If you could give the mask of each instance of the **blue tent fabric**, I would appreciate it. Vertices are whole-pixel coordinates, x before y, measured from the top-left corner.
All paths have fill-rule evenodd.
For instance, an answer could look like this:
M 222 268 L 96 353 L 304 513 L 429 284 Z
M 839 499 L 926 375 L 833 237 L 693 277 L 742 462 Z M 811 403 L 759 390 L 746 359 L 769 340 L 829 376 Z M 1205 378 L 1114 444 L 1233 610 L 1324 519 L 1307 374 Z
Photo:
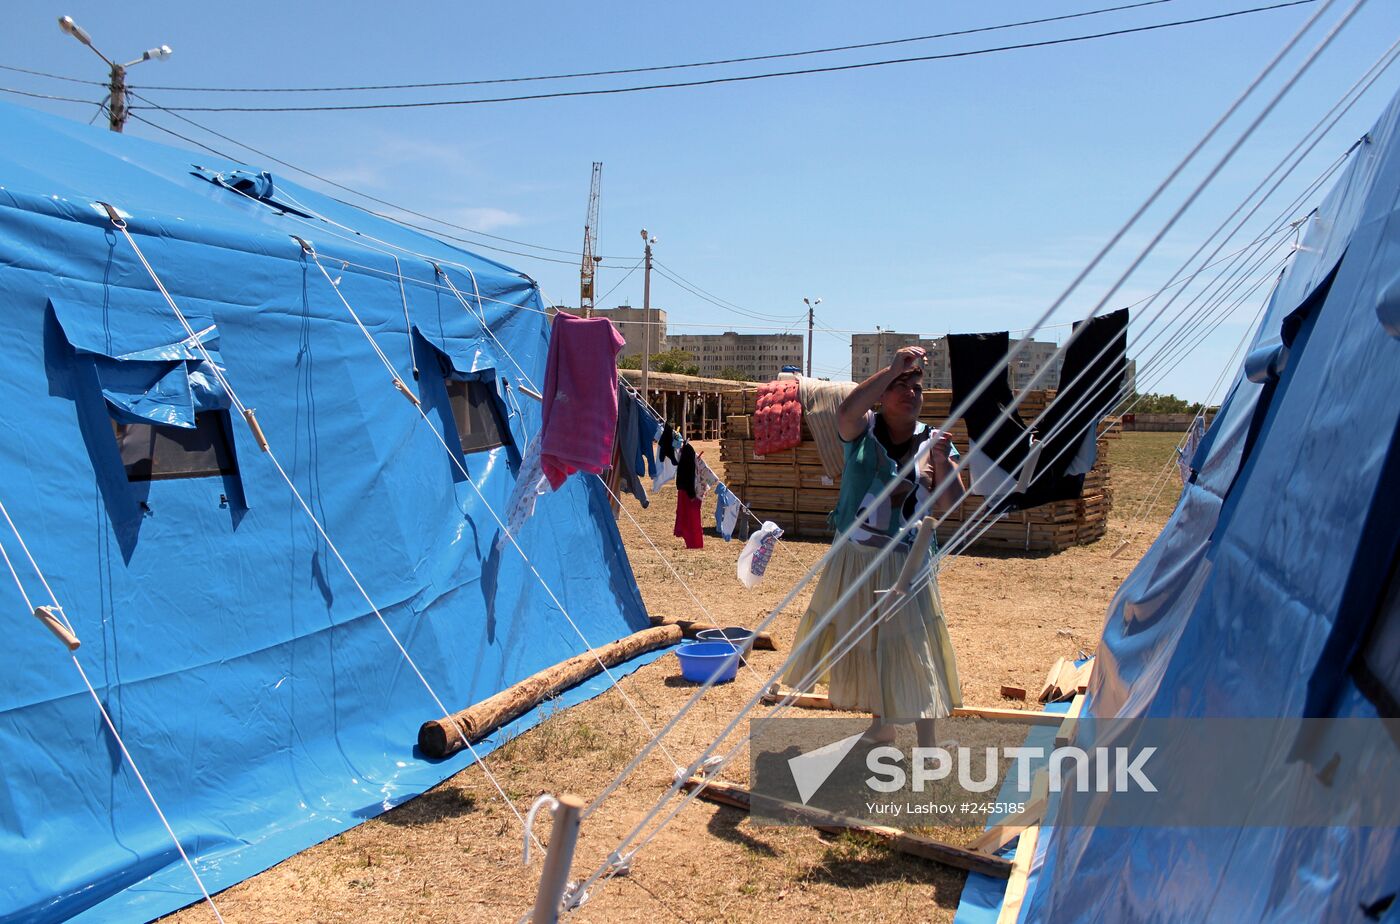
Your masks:
M 1368 626 L 1396 625 L 1400 612 L 1379 602 L 1395 574 L 1400 486 L 1400 345 L 1383 324 L 1385 293 L 1400 273 L 1400 103 L 1397 98 L 1352 155 L 1347 169 L 1306 227 L 1302 245 L 1277 284 L 1249 355 L 1192 462 L 1195 473 L 1162 533 L 1120 588 L 1109 609 L 1077 745 L 1092 747 L 1095 717 L 1377 716 L 1375 701 L 1356 684 L 1353 656 L 1364 647 Z M 1325 921 L 1348 920 L 1400 887 L 1400 831 L 1370 828 L 1088 828 L 1054 827 L 1021 921 Z M 1261 782 L 1258 799 L 1303 801 L 1322 783 L 1303 752 L 1287 778 Z M 1069 793 L 1064 804 L 1101 800 L 1109 795 Z
M 414 753 L 418 725 L 438 714 L 433 702 L 229 403 L 101 202 L 117 208 L 150 262 L 263 430 L 279 461 L 447 707 L 460 709 L 584 648 L 514 549 L 492 556 L 499 514 L 514 484 L 513 453 L 538 431 L 540 407 L 530 400 L 502 404 L 510 446 L 458 456 L 476 487 L 461 480 L 431 427 L 404 398 L 296 237 L 309 241 L 439 432 L 448 372 L 492 379 L 500 396 L 542 377 L 550 326 L 535 282 L 511 269 L 277 178 L 274 193 L 302 211 L 296 215 L 202 178 L 198 168 L 228 176 L 246 167 L 0 104 L 0 314 L 6 327 L 0 371 L 0 493 L 83 642 L 76 654 L 209 887 L 218 890 L 427 789 L 468 764 L 468 754 L 433 763 Z M 0 652 L 0 752 L 6 756 L 0 807 L 0 921 L 147 920 L 199 898 L 195 885 L 103 726 L 64 649 L 32 618 L 7 575 L 0 588 L 8 642 Z M 575 478 L 541 500 L 519 541 L 594 645 L 649 625 L 601 484 Z M 237 471 L 215 477 L 127 481 L 110 423 L 125 419 L 189 427 L 195 411 L 224 407 Z M 450 371 L 414 350 L 415 332 L 449 359 Z M 469 301 L 470 312 L 440 283 L 439 266 Z M 565 704 L 601 692 L 597 683 L 571 691 Z M 38 580 L 21 571 L 31 596 L 44 603 Z M 0 542 L 15 557 L 14 537 L 0 528 Z

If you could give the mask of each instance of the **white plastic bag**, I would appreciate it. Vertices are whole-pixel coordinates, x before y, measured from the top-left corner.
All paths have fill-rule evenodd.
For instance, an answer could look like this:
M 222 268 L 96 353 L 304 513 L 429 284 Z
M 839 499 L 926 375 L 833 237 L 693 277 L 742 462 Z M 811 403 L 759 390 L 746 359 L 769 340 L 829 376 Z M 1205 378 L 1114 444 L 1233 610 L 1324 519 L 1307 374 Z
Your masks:
M 778 540 L 784 531 L 771 521 L 765 521 L 758 531 L 751 534 L 739 556 L 737 570 L 738 579 L 749 589 L 757 586 L 763 578 Z

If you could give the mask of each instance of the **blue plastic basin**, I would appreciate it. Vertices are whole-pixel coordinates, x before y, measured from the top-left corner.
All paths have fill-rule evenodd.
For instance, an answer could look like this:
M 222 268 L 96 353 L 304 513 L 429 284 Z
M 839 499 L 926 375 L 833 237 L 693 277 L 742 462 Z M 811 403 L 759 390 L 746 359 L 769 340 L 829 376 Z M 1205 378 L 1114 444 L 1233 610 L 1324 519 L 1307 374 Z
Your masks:
M 676 653 L 680 662 L 682 677 L 692 682 L 703 683 L 713 678 L 717 682 L 729 682 L 736 677 L 741 652 L 732 644 L 722 641 L 688 642 L 678 648 Z

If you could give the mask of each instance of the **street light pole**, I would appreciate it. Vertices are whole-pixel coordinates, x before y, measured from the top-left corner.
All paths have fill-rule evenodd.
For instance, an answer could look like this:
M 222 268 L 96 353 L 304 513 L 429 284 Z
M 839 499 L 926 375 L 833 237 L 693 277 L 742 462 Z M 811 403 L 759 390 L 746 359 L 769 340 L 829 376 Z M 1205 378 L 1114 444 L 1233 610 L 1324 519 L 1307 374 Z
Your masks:
M 643 333 L 643 353 L 642 358 L 641 391 L 644 401 L 650 401 L 648 392 L 652 341 L 652 329 L 650 307 L 650 282 L 652 267 L 652 246 L 656 241 L 655 237 L 649 235 L 646 229 L 641 229 L 641 236 L 644 241 L 644 261 L 645 265 L 644 278 Z
M 820 304 L 822 300 L 820 297 L 813 301 L 806 297 L 802 299 L 808 307 L 807 355 L 806 370 L 807 378 L 812 378 L 813 329 L 814 327 L 814 309 L 816 305 Z
M 108 101 L 109 129 L 118 133 L 122 132 L 128 116 L 126 77 L 127 69 L 145 60 L 166 60 L 173 52 L 169 45 L 162 45 L 145 51 L 140 58 L 121 64 L 116 63 L 95 47 L 88 33 L 75 23 L 71 16 L 62 16 L 58 21 L 62 31 L 72 36 L 99 56 L 109 66 Z

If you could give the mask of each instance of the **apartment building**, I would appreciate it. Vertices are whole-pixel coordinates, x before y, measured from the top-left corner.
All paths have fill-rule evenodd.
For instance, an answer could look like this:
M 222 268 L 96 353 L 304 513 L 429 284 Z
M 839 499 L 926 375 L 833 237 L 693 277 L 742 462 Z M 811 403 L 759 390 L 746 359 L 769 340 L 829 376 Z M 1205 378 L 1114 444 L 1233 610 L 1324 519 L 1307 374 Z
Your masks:
M 715 335 L 675 334 L 668 338 L 669 348 L 683 350 L 692 355 L 700 367 L 700 376 L 716 376 L 725 369 L 738 370 L 756 381 L 764 382 L 774 380 L 785 365 L 803 367 L 804 359 L 803 336 L 798 334 L 739 334 L 734 331 Z
M 593 316 L 609 318 L 613 322 L 626 342 L 618 358 L 642 356 L 645 333 L 644 322 L 649 320 L 651 324 L 651 354 L 664 352 L 674 346 L 667 338 L 667 315 L 665 310 L 657 308 L 646 309 L 622 305 L 609 309 L 594 309 Z
M 851 349 L 852 381 L 862 381 L 889 364 L 897 350 L 907 346 L 921 346 L 927 353 L 924 381 L 925 387 L 947 389 L 952 387 L 951 374 L 946 337 L 922 338 L 918 334 L 890 331 L 878 331 L 874 333 L 852 334 Z M 1058 381 L 1061 360 L 1056 343 L 1030 339 L 1021 354 L 1009 364 L 1010 384 L 1013 389 L 1025 387 L 1041 368 L 1050 367 L 1038 383 L 1039 387 L 1054 387 Z

